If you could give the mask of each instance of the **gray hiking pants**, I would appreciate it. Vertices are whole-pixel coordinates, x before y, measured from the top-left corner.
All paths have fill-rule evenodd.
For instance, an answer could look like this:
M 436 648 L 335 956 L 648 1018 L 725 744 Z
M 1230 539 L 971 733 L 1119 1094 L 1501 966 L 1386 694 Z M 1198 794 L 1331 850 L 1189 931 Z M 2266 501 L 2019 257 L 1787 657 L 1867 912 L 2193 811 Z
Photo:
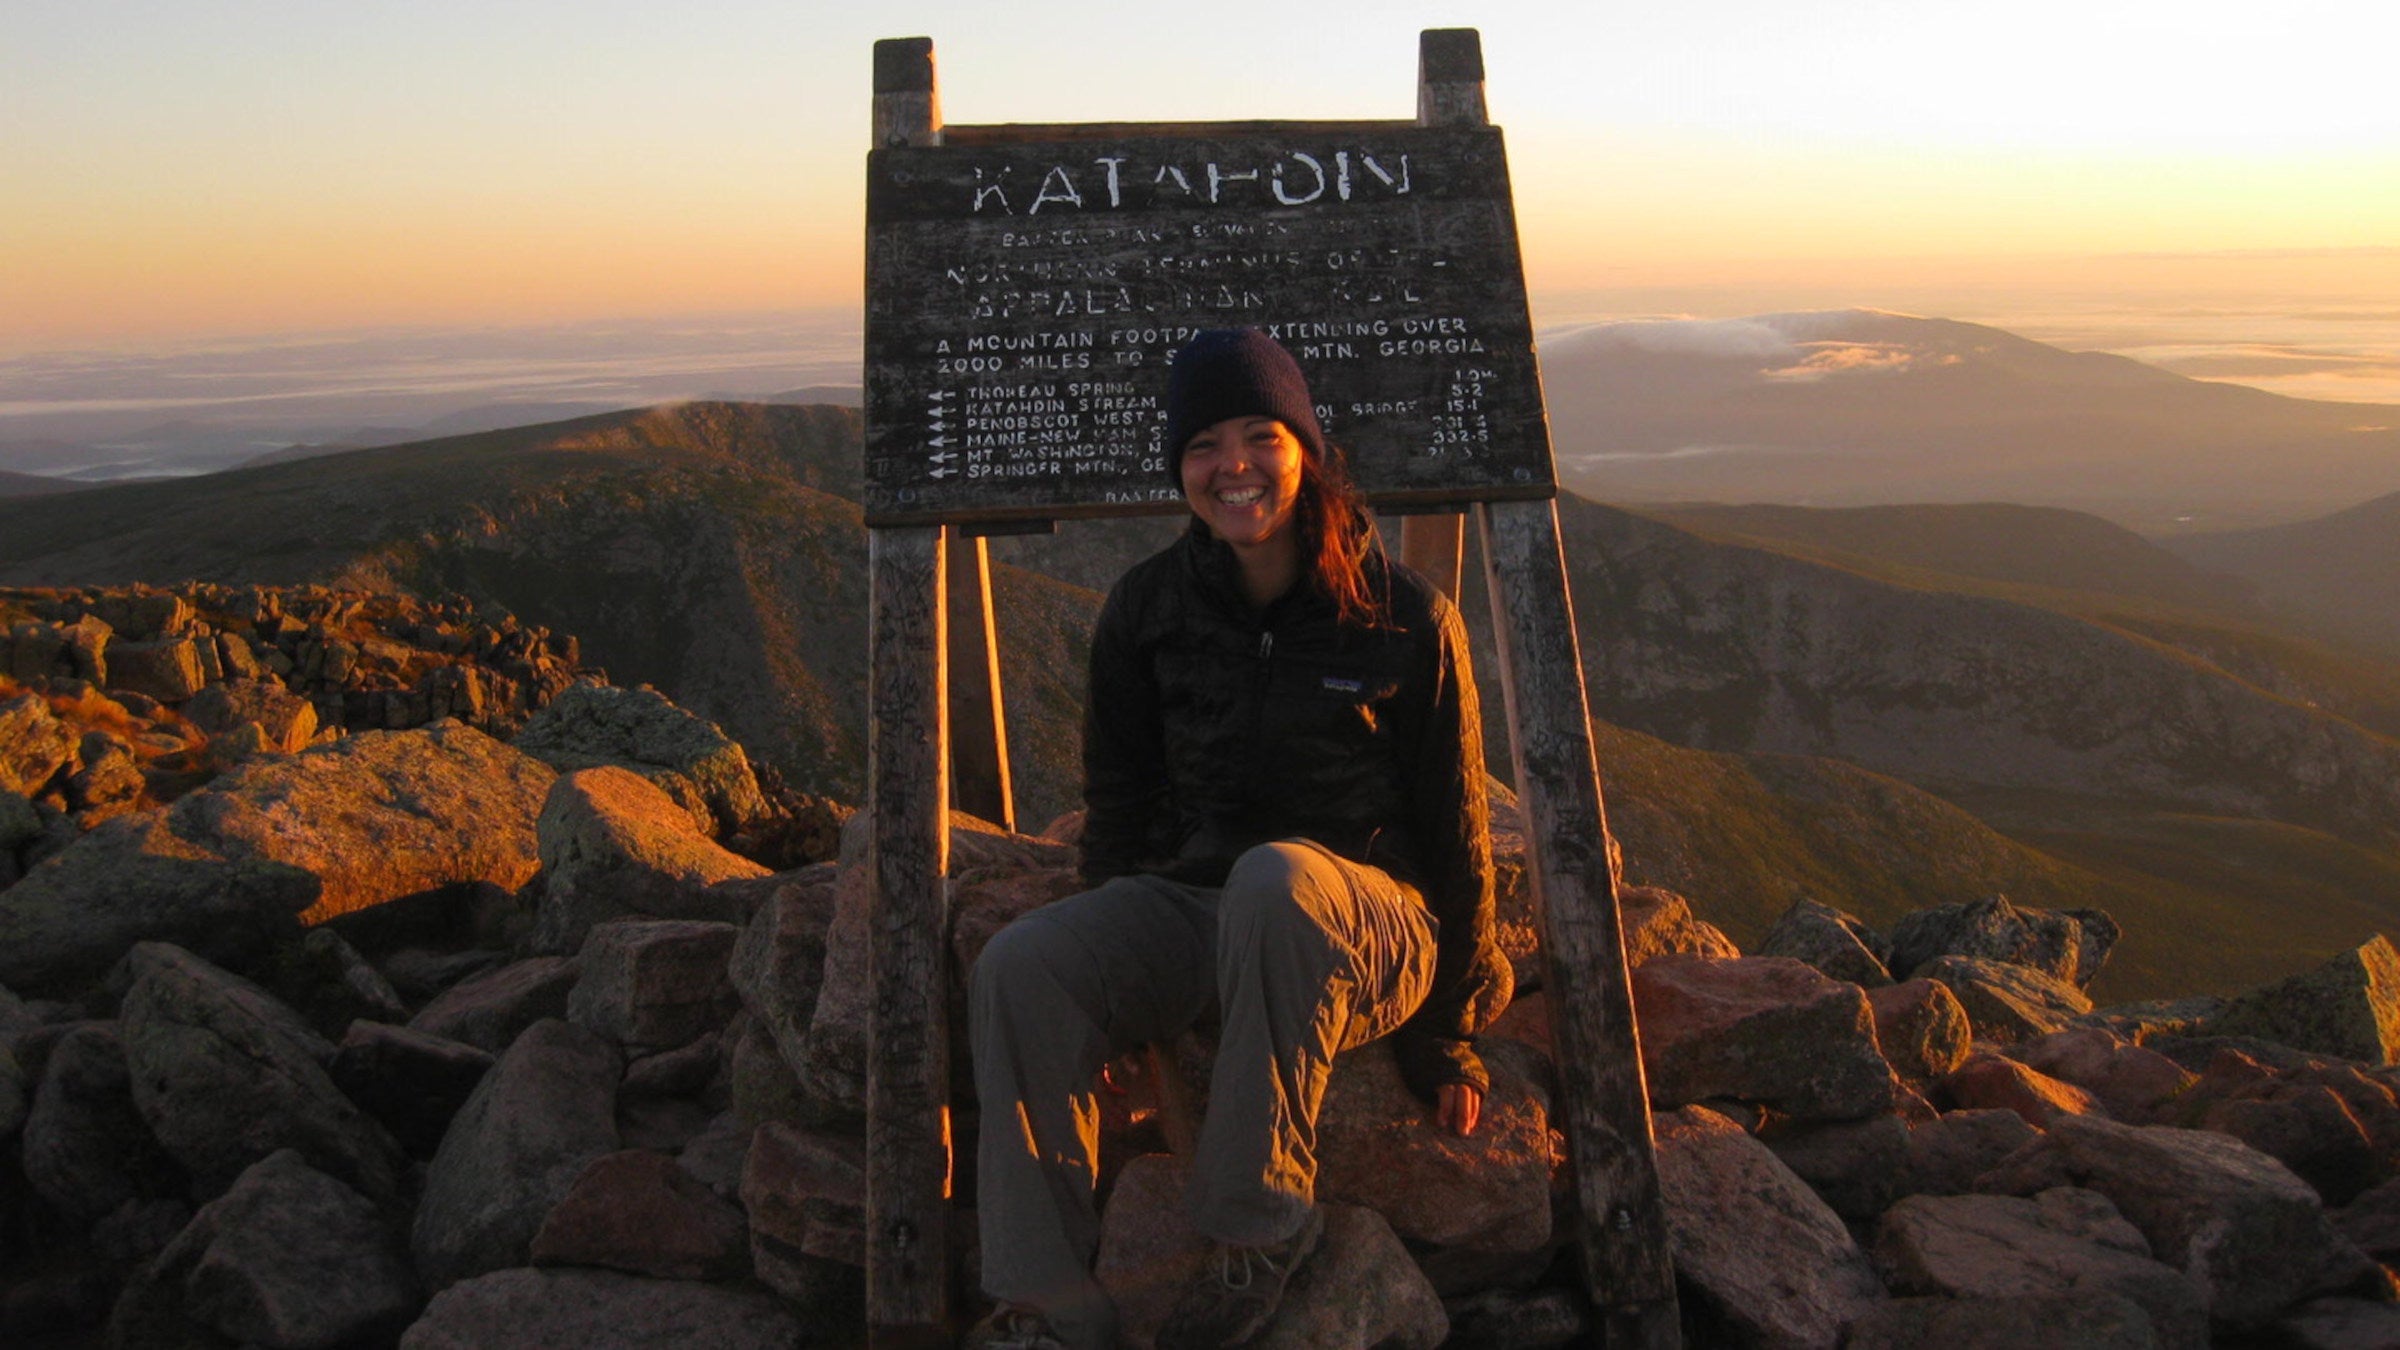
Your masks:
M 981 1111 L 978 1202 L 984 1290 L 995 1298 L 1042 1308 L 1077 1350 L 1113 1345 L 1114 1311 L 1091 1274 L 1100 1232 L 1092 1193 L 1098 1168 L 1097 1073 L 1106 1062 L 1149 1042 L 1167 1040 L 1218 1011 L 1220 1040 L 1186 1197 L 1198 1231 L 1220 1243 L 1266 1246 L 1296 1231 L 1314 1197 L 1316 1116 L 1334 1055 L 1392 1032 L 1424 1001 L 1435 969 L 1435 924 L 1415 892 L 1376 868 L 1347 861 L 1305 840 L 1254 847 L 1239 859 L 1221 890 L 1149 876 L 1121 877 L 1026 915 L 993 938 L 973 969 L 970 999 L 974 1066 Z

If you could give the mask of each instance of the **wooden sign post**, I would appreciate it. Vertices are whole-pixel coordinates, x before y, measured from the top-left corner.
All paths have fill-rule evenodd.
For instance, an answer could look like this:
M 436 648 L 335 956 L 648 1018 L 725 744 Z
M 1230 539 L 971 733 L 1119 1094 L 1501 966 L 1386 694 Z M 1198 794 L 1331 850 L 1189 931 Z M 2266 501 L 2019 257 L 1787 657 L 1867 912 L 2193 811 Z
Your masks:
M 1545 939 L 1563 1093 L 1557 1112 L 1577 1164 L 1585 1277 L 1613 1347 L 1678 1344 L 1676 1300 L 1590 726 L 1554 505 L 1556 486 L 1500 132 L 1486 120 L 1479 36 L 1454 28 L 1422 34 L 1418 118 L 1390 121 L 945 126 L 926 38 L 878 42 L 868 192 L 866 471 L 872 566 L 871 786 L 876 885 L 868 1105 L 867 1318 L 876 1347 L 940 1343 L 947 1334 L 949 1159 L 945 885 L 953 712 L 995 743 L 999 783 L 1007 772 L 980 534 L 1068 518 L 1183 510 L 1165 471 L 1163 380 L 1168 356 L 1198 330 L 1258 325 L 1287 345 L 1307 372 L 1327 436 L 1348 449 L 1361 490 L 1378 510 L 1404 512 L 1403 557 L 1455 589 L 1463 509 L 1475 512 L 1501 654 L 1501 677 Z M 950 705 L 951 674 L 982 692 Z

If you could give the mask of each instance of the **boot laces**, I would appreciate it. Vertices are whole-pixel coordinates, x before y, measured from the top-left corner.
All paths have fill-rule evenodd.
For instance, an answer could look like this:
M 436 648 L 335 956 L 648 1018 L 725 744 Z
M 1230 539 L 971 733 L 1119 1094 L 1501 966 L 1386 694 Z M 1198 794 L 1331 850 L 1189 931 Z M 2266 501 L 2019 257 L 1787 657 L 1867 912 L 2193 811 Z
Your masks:
M 1261 1270 L 1271 1276 L 1281 1276 L 1283 1269 L 1265 1249 L 1227 1245 L 1220 1249 L 1220 1281 L 1229 1291 L 1244 1291 L 1252 1286 Z

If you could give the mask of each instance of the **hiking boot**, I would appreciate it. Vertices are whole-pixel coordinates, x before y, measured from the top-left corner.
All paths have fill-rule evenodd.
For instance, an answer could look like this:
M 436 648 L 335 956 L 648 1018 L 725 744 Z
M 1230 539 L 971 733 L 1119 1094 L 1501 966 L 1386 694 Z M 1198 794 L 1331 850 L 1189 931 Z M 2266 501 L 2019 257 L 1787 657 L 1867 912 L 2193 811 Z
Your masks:
M 1066 1346 L 1045 1314 L 1029 1306 L 1005 1303 L 996 1307 L 972 1328 L 961 1342 L 962 1350 L 1066 1350 Z
M 1265 1248 L 1219 1245 L 1211 1254 L 1208 1268 L 1178 1301 L 1156 1337 L 1157 1350 L 1217 1350 L 1250 1342 L 1266 1327 L 1278 1309 L 1294 1272 L 1315 1250 L 1323 1231 L 1323 1211 L 1312 1205 L 1299 1231 L 1281 1242 Z

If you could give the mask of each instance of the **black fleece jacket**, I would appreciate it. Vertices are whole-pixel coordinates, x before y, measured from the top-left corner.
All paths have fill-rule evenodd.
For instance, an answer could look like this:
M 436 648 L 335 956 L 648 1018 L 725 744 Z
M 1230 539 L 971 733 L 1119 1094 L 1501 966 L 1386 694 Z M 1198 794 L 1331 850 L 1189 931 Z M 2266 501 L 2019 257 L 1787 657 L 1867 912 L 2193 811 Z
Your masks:
M 1462 622 L 1448 599 L 1410 570 L 1372 554 L 1366 571 L 1390 618 L 1372 631 L 1338 624 L 1332 601 L 1304 582 L 1260 612 L 1241 595 L 1233 552 L 1196 524 L 1179 542 L 1130 570 L 1111 591 L 1095 630 L 1084 732 L 1085 802 L 1082 870 L 1087 886 L 1117 875 L 1155 873 L 1193 884 L 1221 885 L 1238 855 L 1261 842 L 1304 836 L 1345 857 L 1377 866 L 1417 890 L 1439 927 L 1435 983 L 1424 1005 L 1394 1037 L 1395 1052 L 1411 1088 L 1429 1101 L 1444 1084 L 1489 1085 L 1471 1040 L 1509 1001 L 1513 981 L 1495 940 L 1493 882 L 1478 705 Z

